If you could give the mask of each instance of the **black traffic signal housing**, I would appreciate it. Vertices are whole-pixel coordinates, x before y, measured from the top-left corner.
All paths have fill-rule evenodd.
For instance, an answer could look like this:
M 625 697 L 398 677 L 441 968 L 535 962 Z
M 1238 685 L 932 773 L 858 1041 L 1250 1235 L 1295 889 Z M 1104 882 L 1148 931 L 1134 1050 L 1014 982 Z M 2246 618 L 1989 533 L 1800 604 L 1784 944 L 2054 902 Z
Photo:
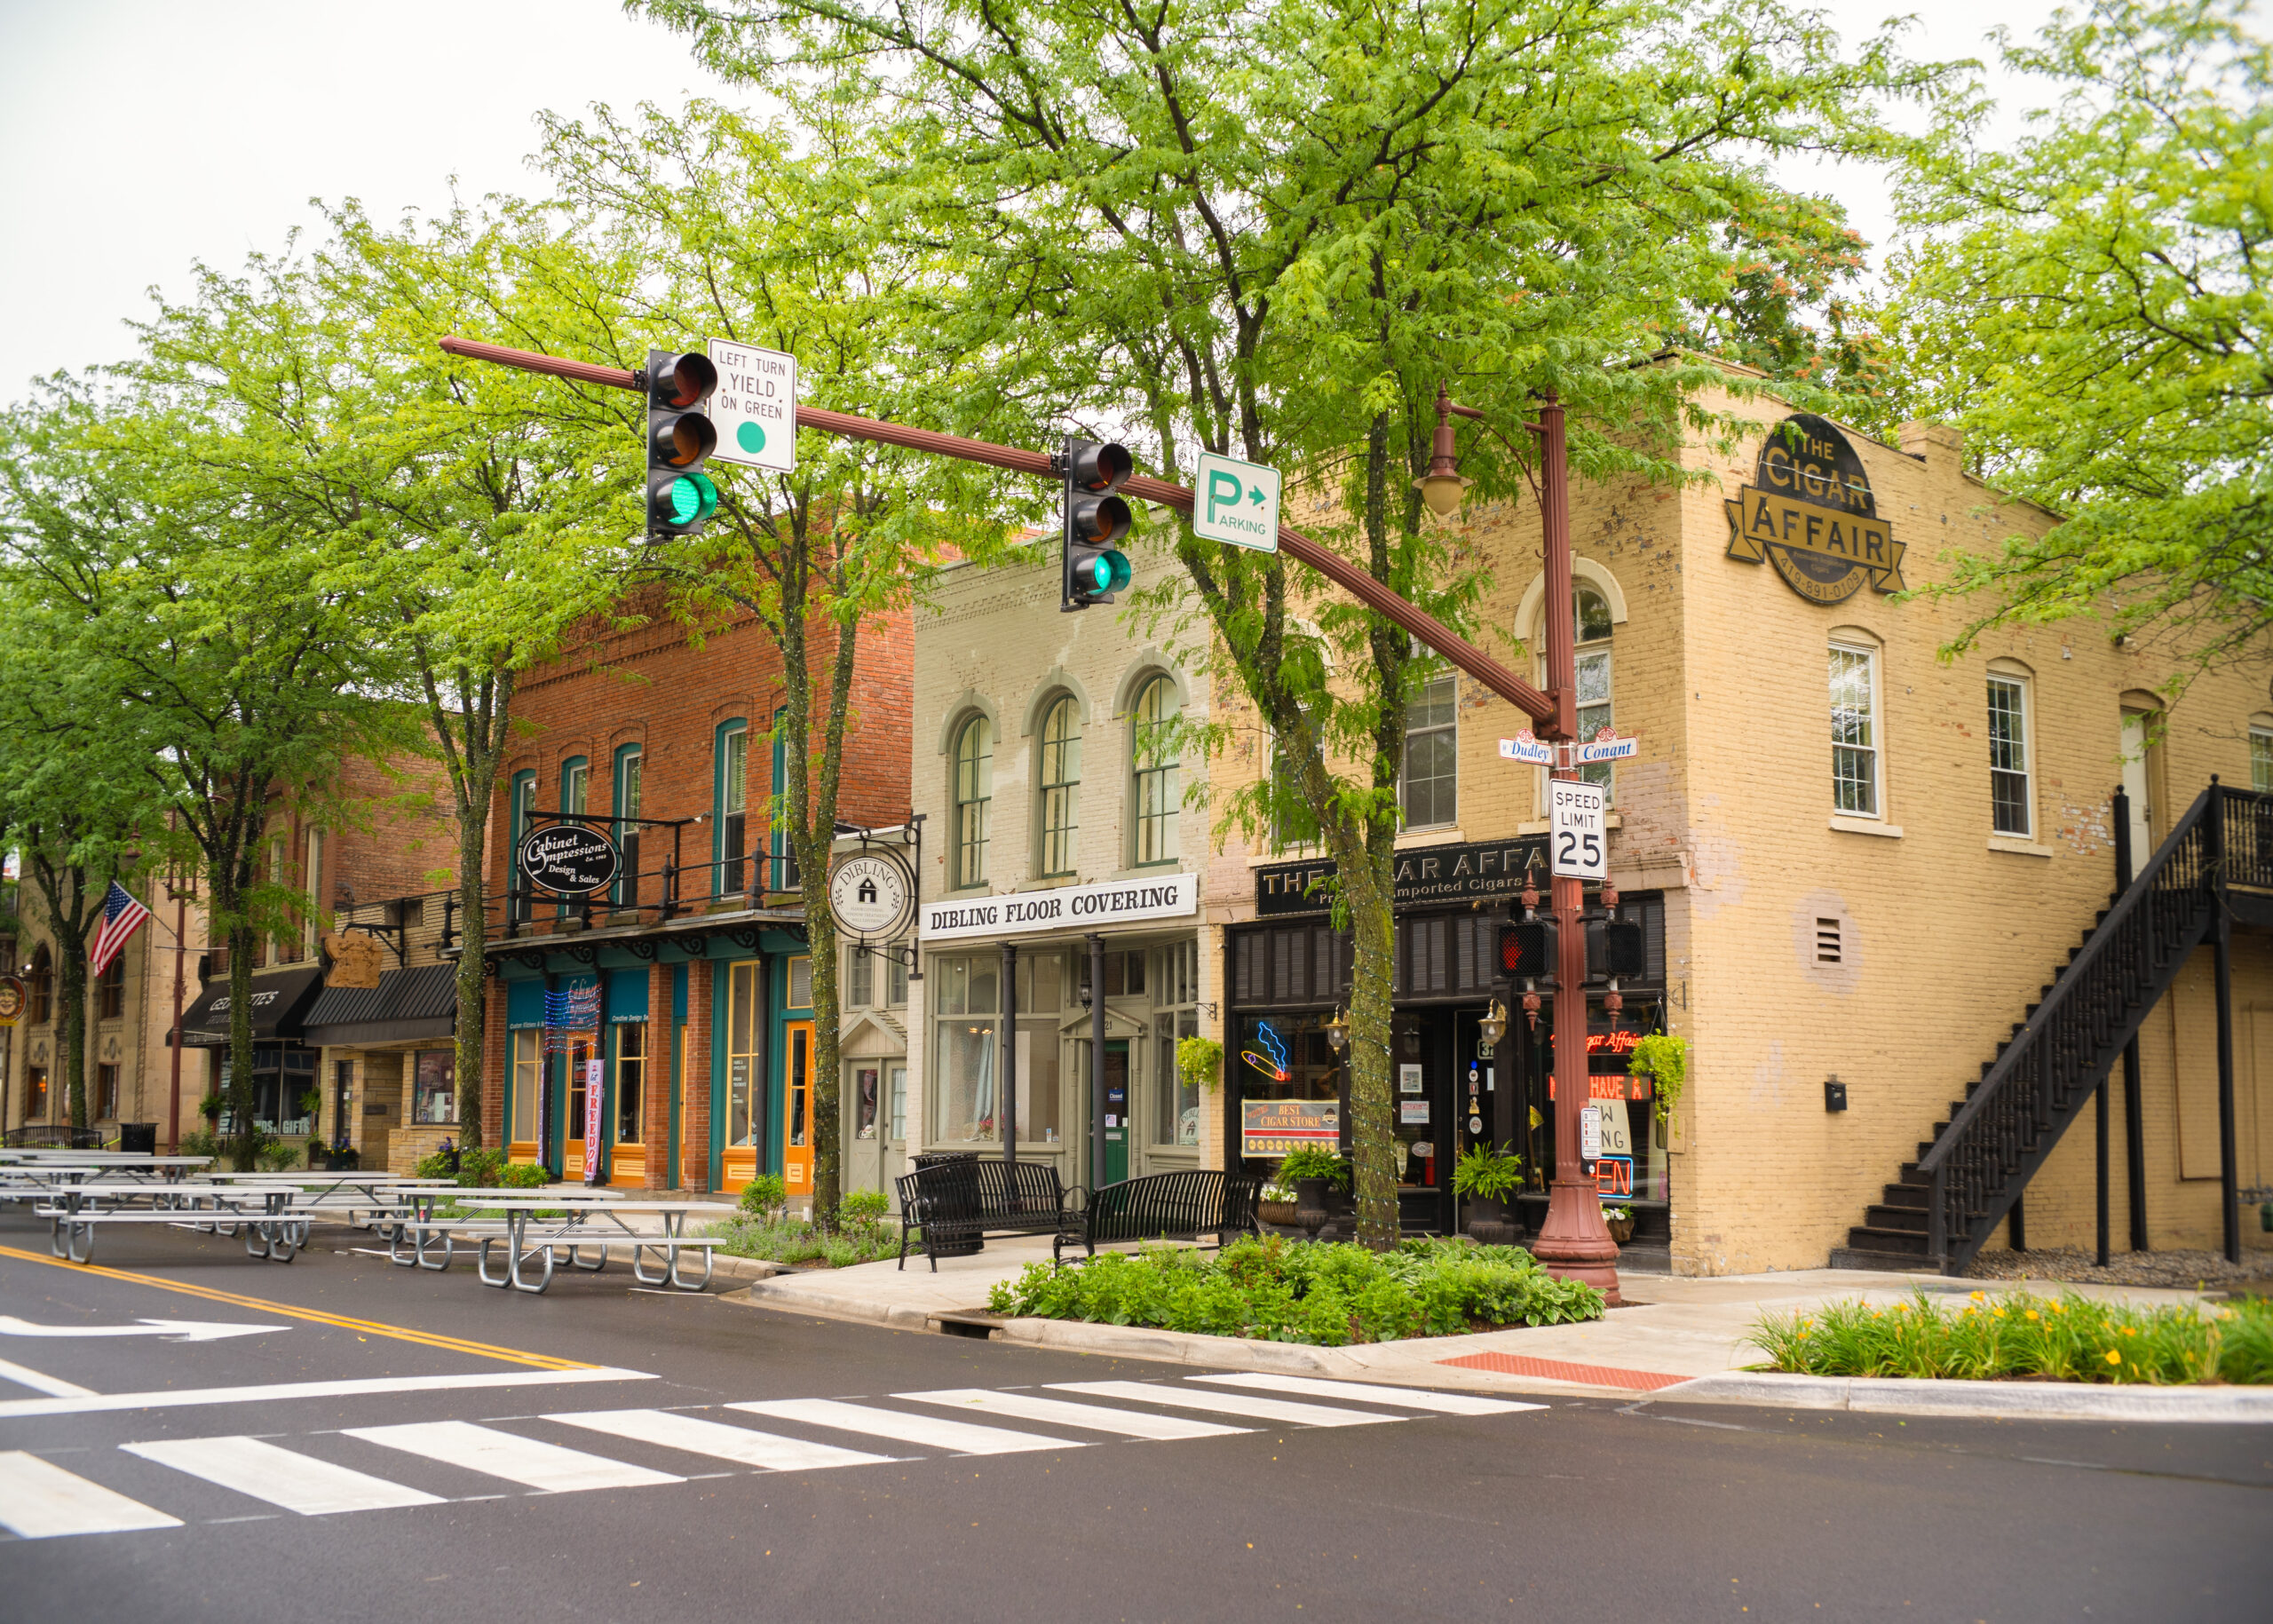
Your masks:
M 1499 971 L 1501 977 L 1517 979 L 1547 980 L 1554 978 L 1558 960 L 1559 932 L 1553 919 L 1541 917 L 1501 925 L 1499 930 Z
M 1114 493 L 1133 470 L 1133 460 L 1123 446 L 1068 438 L 1057 466 L 1064 482 L 1061 612 L 1081 610 L 1094 603 L 1113 603 L 1114 593 L 1130 584 L 1130 563 L 1116 543 L 1129 532 L 1132 516 L 1127 503 Z
M 1644 972 L 1643 928 L 1639 922 L 1604 917 L 1591 918 L 1586 922 L 1588 981 L 1639 979 Z
M 719 498 L 717 487 L 702 465 L 717 443 L 716 427 L 702 408 L 717 384 L 717 369 L 705 354 L 650 350 L 645 375 L 648 402 L 645 439 L 645 493 L 647 535 L 654 539 L 698 533 L 714 513 Z

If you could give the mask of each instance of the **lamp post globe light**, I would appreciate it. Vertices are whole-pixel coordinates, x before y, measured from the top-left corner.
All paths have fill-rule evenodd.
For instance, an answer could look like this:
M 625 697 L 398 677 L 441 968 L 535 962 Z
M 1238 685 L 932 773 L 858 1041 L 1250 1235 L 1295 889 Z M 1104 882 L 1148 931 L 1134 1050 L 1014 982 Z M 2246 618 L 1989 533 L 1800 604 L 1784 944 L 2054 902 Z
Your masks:
M 1551 879 L 1551 917 L 1556 926 L 1552 1029 L 1554 1042 L 1554 1171 L 1547 1217 L 1530 1250 L 1557 1278 L 1577 1278 L 1603 1290 L 1612 1306 L 1621 1303 L 1616 1264 L 1620 1248 L 1608 1232 L 1596 1186 L 1582 1172 L 1580 1113 L 1589 1097 L 1586 990 L 1588 968 L 1582 879 L 1557 875 Z M 1565 423 L 1560 401 L 1551 391 L 1542 397 L 1538 422 L 1528 424 L 1538 443 L 1545 586 L 1547 694 L 1554 702 L 1554 717 L 1536 729 L 1540 738 L 1566 746 L 1577 741 L 1573 574 L 1569 527 Z M 1484 420 L 1483 412 L 1454 403 L 1440 385 L 1430 469 L 1416 484 L 1429 510 L 1445 519 L 1457 511 L 1471 481 L 1458 474 L 1453 416 Z M 1574 764 L 1551 770 L 1556 780 L 1578 779 Z

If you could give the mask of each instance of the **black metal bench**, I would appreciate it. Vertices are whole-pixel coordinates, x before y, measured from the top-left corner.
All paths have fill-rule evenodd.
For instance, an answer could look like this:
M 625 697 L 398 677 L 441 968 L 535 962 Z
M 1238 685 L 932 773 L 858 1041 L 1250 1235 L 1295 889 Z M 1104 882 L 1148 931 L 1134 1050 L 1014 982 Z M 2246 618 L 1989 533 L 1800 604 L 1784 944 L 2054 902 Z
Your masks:
M 903 1215 L 899 1267 L 903 1268 L 911 1237 L 916 1236 L 935 1272 L 939 1256 L 965 1256 L 978 1249 L 987 1235 L 1050 1234 L 1057 1244 L 1080 1234 L 1081 1208 L 1060 1182 L 1054 1164 L 1032 1161 L 1005 1162 L 1002 1159 L 960 1153 L 919 1158 L 917 1169 L 895 1181 Z
M 1234 1234 L 1259 1232 L 1256 1209 L 1263 1181 L 1254 1176 L 1216 1170 L 1187 1170 L 1148 1176 L 1102 1187 L 1089 1194 L 1073 1232 L 1061 1235 L 1053 1249 L 1054 1261 L 1066 1240 L 1080 1240 L 1092 1256 L 1099 1242 L 1196 1238 L 1212 1231 L 1220 1248 Z

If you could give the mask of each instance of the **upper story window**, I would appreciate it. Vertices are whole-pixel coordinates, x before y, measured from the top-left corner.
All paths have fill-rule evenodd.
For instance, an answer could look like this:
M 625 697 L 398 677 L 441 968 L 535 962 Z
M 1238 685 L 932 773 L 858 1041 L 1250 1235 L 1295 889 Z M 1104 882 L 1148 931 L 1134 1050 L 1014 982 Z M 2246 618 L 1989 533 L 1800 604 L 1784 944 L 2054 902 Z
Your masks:
M 563 812 L 580 814 L 586 812 L 588 804 L 590 769 L 587 760 L 582 757 L 572 758 L 562 765 L 560 809 Z
M 310 829 L 305 836 L 304 888 L 307 901 L 307 911 L 302 924 L 302 949 L 305 955 L 313 957 L 318 947 L 324 880 L 325 837 L 321 829 Z
M 1081 719 L 1076 701 L 1070 695 L 1061 695 L 1049 704 L 1043 721 L 1040 785 L 1041 873 L 1051 876 L 1073 874 L 1077 867 L 1078 805 L 1081 777 Z
M 1574 723 L 1580 740 L 1592 740 L 1602 728 L 1614 726 L 1612 637 L 1614 629 L 1613 608 L 1606 593 L 1590 580 L 1575 581 L 1572 597 L 1576 714 Z M 1614 768 L 1610 763 L 1598 763 L 1580 767 L 1578 775 L 1584 780 L 1604 787 L 1606 801 L 1615 801 Z M 1543 609 L 1534 632 L 1540 656 L 1540 680 L 1550 683 L 1553 677 L 1544 668 L 1545 628 Z M 1547 772 L 1540 771 L 1540 806 L 1545 810 Z
M 510 805 L 511 841 L 507 856 L 511 897 L 511 916 L 519 922 L 530 918 L 531 899 L 518 871 L 519 845 L 533 824 L 536 803 L 536 774 L 530 770 L 514 775 Z
M 1429 680 L 1407 703 L 1400 789 L 1405 825 L 1413 828 L 1450 825 L 1457 821 L 1457 727 L 1455 680 L 1449 672 Z
M 866 1009 L 874 1005 L 874 990 L 875 958 L 866 947 L 856 944 L 846 947 L 843 1005 L 847 1009 Z
M 714 895 L 734 895 L 744 891 L 747 822 L 747 755 L 748 734 L 746 723 L 736 721 L 723 725 L 718 735 L 716 794 L 717 825 Z
M 33 1026 L 45 1024 L 52 1016 L 52 964 L 50 948 L 44 941 L 36 947 L 28 968 L 27 1024 Z
M 1134 862 L 1138 866 L 1172 862 L 1179 859 L 1180 757 L 1175 742 L 1180 706 L 1172 679 L 1162 674 L 1150 677 L 1140 690 L 1133 716 L 1131 756 L 1134 768 Z
M 768 888 L 779 891 L 796 891 L 802 889 L 801 874 L 785 812 L 769 811 L 769 845 L 772 865 Z M 786 706 L 775 711 L 772 738 L 771 767 L 772 808 L 786 809 L 788 786 L 786 726 Z
M 639 746 L 630 745 L 618 749 L 615 764 L 614 812 L 618 820 L 636 820 L 642 815 L 643 753 Z M 616 905 L 634 908 L 639 904 L 640 826 L 636 822 L 619 822 L 614 832 L 621 855 L 620 876 L 615 888 Z
M 2026 679 L 2016 674 L 1992 671 L 1987 681 L 1987 725 L 1991 772 L 1992 831 L 1999 835 L 2027 837 L 2032 834 L 2029 687 Z
M 285 887 L 291 883 L 289 837 L 281 832 L 271 836 L 267 856 L 267 880 L 272 886 Z M 277 930 L 271 938 L 271 963 L 276 964 L 297 963 L 301 956 L 301 945 L 297 933 Z
M 1838 813 L 1874 818 L 1881 816 L 1881 745 L 1878 719 L 1877 658 L 1875 650 L 1834 643 L 1828 649 L 1828 683 L 1833 752 L 1833 812 Z
M 2252 788 L 2259 793 L 2273 793 L 2273 720 L 2263 723 L 2253 722 L 2248 732 Z
M 952 792 L 953 884 L 959 889 L 985 884 L 992 787 L 991 756 L 991 725 L 984 716 L 974 716 L 964 722 L 954 738 Z
M 99 1018 L 117 1018 L 124 1014 L 126 974 L 124 954 L 121 952 L 113 957 L 99 979 Z

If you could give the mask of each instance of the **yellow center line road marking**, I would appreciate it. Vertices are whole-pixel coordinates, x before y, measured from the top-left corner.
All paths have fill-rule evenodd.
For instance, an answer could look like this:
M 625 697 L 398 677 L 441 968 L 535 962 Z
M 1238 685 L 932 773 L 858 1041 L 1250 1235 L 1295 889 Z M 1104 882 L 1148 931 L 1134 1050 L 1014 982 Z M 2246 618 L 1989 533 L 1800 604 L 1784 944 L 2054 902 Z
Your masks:
M 0 1245 L 0 1257 L 55 1266 L 79 1273 L 123 1281 L 354 1332 L 549 1370 L 571 1371 L 599 1368 L 589 1363 L 538 1354 L 223 1291 L 200 1285 L 86 1264 L 76 1264 L 29 1251 Z

